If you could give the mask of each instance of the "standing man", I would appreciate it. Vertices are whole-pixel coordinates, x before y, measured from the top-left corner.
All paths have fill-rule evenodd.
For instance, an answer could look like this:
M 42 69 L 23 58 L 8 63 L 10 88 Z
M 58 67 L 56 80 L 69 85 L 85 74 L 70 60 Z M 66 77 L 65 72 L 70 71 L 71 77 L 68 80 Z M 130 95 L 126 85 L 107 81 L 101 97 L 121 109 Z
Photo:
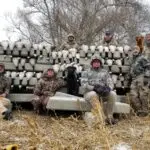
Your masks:
M 145 38 L 145 42 L 146 46 L 144 52 L 145 56 L 149 59 L 150 62 L 150 33 L 148 34 L 146 34 Z
M 76 41 L 75 42 L 75 38 L 73 34 L 69 34 L 67 38 L 67 41 L 63 43 L 60 49 L 62 50 L 65 49 L 69 50 L 70 48 L 74 48 L 78 49 L 78 45 Z
M 35 88 L 34 93 L 35 96 L 33 100 L 32 99 L 33 108 L 34 106 L 34 111 L 38 114 L 43 113 L 41 112 L 46 111 L 46 106 L 50 97 L 54 96 L 57 90 L 62 87 L 66 85 L 65 81 L 62 79 L 56 77 L 56 74 L 52 68 L 50 68 L 44 72 L 43 75 L 37 84 Z
M 115 41 L 114 36 L 112 32 L 110 31 L 106 31 L 105 34 L 103 41 L 103 44 L 107 46 L 112 45 L 116 45 L 117 47 L 118 44 L 116 40 Z
M 0 64 L 0 114 L 4 116 L 3 119 L 10 120 L 12 117 L 12 112 L 11 114 L 12 110 L 12 105 L 9 99 L 5 98 L 8 96 L 10 89 L 11 84 L 10 79 L 4 76 L 5 71 L 5 67 L 4 64 Z
M 116 99 L 117 101 L 117 96 L 115 92 L 113 91 L 114 85 L 112 80 L 107 70 L 103 69 L 102 59 L 98 56 L 100 55 L 95 55 L 92 57 L 91 64 L 91 68 L 84 72 L 83 72 L 81 80 L 81 86 L 83 86 L 84 90 L 84 97 L 86 101 L 90 104 L 91 108 L 91 110 L 96 108 L 94 107 L 96 107 L 94 103 L 95 99 L 99 104 L 101 102 L 98 100 L 102 99 L 102 102 L 107 102 L 106 107 L 105 113 L 106 117 L 106 123 L 111 124 L 115 124 L 116 122 L 116 121 L 113 117 L 113 111 L 115 103 Z
M 148 74 L 149 70 L 149 62 L 147 58 L 145 57 L 143 53 L 141 53 L 139 48 L 138 47 L 133 51 L 131 67 L 130 72 L 131 82 L 132 80 L 131 84 L 130 88 L 131 88 L 130 92 L 131 102 L 131 106 L 132 106 L 134 110 L 137 115 L 143 117 L 148 115 L 148 100 L 149 90 L 149 86 L 146 80 L 147 79 L 149 78 L 150 79 Z

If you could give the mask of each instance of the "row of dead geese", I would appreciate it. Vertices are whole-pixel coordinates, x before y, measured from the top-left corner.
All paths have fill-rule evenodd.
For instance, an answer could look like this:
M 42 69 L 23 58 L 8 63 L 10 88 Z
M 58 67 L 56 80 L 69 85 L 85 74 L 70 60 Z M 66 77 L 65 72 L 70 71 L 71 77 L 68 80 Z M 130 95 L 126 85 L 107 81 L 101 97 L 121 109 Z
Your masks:
M 119 67 L 123 66 L 125 62 L 124 61 L 126 60 L 122 59 L 115 59 L 117 60 L 113 59 L 102 59 L 103 64 L 110 66 L 115 65 L 119 66 Z M 14 57 L 13 59 L 12 57 L 12 61 L 14 65 L 16 68 L 20 66 L 23 67 L 25 67 L 26 62 L 27 64 L 27 59 L 18 57 Z M 68 67 L 65 67 L 71 64 L 69 63 L 70 64 L 64 63 L 56 63 L 55 65 L 55 59 L 53 59 L 53 64 L 54 64 L 53 66 L 56 71 L 57 69 L 56 73 L 57 72 L 66 70 L 64 69 Z M 29 64 L 34 68 L 37 62 L 38 61 L 34 58 L 30 58 L 28 61 Z M 77 69 L 78 70 L 79 70 L 78 68 L 82 67 L 81 66 L 79 63 L 79 61 L 76 62 L 78 63 L 72 62 L 73 63 L 74 63 Z
M 18 79 L 20 83 L 20 87 L 22 87 L 21 84 L 23 83 L 21 83 L 23 79 L 26 79 L 27 83 L 25 84 L 29 84 L 28 82 L 32 79 L 34 79 L 32 78 L 36 79 L 36 81 L 40 79 L 42 76 L 42 72 L 37 73 L 33 72 L 28 72 L 24 71 L 22 72 L 18 72 L 12 71 L 14 72 L 7 71 L 6 72 L 5 76 L 10 77 L 11 77 L 11 78 L 13 81 L 17 78 Z M 118 75 L 114 74 L 113 74 L 111 76 L 114 84 L 116 84 L 119 82 L 117 81 L 122 82 L 126 81 L 125 80 L 125 77 L 121 75 L 123 74 Z M 13 82 L 12 85 L 14 84 Z M 36 85 L 36 82 L 35 83 Z
M 52 45 L 47 43 L 43 42 L 39 44 L 32 44 L 28 41 L 24 40 L 16 42 L 12 42 L 4 41 L 0 42 L 0 46 L 2 46 L 4 50 L 8 50 L 6 49 L 13 50 L 15 48 L 19 49 L 17 50 L 21 50 L 25 48 L 27 49 L 25 50 L 30 50 L 32 49 L 41 51 L 40 50 L 46 49 L 48 54 L 49 53 L 52 52 Z M 109 51 L 113 53 L 116 51 L 119 51 L 121 53 L 128 53 L 131 49 L 131 47 L 127 45 L 122 46 L 118 46 L 112 45 L 108 46 L 98 45 L 99 46 L 93 45 L 89 46 L 87 45 L 83 45 L 79 48 L 82 50 L 86 53 L 90 52 L 93 53 L 96 51 L 99 51 L 100 53 L 105 52 L 109 52 Z M 74 54 L 78 51 L 75 48 L 71 48 L 69 51 Z M 59 53 L 58 55 L 60 55 Z

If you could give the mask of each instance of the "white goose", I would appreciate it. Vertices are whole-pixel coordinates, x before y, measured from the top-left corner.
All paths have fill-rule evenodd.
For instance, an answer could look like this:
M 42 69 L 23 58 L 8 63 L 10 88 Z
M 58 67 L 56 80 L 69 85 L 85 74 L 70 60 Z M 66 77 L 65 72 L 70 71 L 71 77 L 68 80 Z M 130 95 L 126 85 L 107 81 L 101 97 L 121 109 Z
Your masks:
M 116 49 L 116 46 L 112 45 L 110 45 L 109 48 L 111 53 L 114 53 Z
M 53 65 L 54 72 L 58 73 L 60 69 L 60 65 L 58 64 L 54 64 L 56 65 Z
M 13 63 L 15 66 L 16 67 L 18 67 L 19 63 L 20 57 L 16 57 L 12 59 Z
M 40 72 L 38 73 L 36 73 L 36 78 L 39 79 L 42 77 L 42 73 Z
M 10 71 L 6 71 L 5 76 L 9 78 L 10 76 L 11 78 L 11 72 Z
M 90 49 L 92 53 L 93 55 L 96 49 L 96 46 L 95 45 L 91 45 L 90 48 Z
M 121 53 L 125 52 L 123 51 L 123 47 L 119 46 L 121 47 L 117 47 L 117 50 Z
M 112 66 L 113 62 L 113 60 L 111 59 L 107 59 L 106 62 L 108 66 Z
M 127 54 L 131 49 L 131 47 L 127 45 L 125 45 L 124 48 L 124 52 Z
M 112 77 L 113 83 L 116 84 L 118 79 L 118 76 L 113 74 Z
M 7 50 L 9 46 L 9 42 L 7 41 L 2 41 L 1 44 L 4 50 Z
M 32 72 L 27 72 L 26 74 L 27 80 L 29 80 L 33 77 L 34 73 Z
M 12 72 L 11 73 L 11 78 L 14 79 L 17 77 L 18 73 L 14 71 Z
M 99 52 L 99 53 L 103 53 L 104 49 L 105 48 L 101 45 L 100 44 L 97 48 Z

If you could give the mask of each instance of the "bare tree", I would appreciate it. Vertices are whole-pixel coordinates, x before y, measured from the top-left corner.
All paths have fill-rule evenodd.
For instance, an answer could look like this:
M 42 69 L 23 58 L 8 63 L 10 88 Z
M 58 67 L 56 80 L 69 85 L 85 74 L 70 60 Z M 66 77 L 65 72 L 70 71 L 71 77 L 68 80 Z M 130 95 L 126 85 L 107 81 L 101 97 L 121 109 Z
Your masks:
M 125 40 L 132 43 L 134 39 L 135 35 L 140 34 L 138 33 L 143 32 L 143 28 L 148 29 L 149 13 L 144 5 L 139 2 L 141 1 L 133 0 L 74 0 L 23 0 L 24 4 L 24 9 L 18 11 L 18 21 L 11 19 L 11 22 L 20 34 L 23 37 L 37 43 L 43 41 L 54 44 L 55 45 L 59 45 L 69 32 L 75 35 L 76 39 L 79 43 L 83 43 L 88 44 L 100 42 L 102 39 L 103 32 L 108 29 L 114 31 L 119 41 L 123 41 Z

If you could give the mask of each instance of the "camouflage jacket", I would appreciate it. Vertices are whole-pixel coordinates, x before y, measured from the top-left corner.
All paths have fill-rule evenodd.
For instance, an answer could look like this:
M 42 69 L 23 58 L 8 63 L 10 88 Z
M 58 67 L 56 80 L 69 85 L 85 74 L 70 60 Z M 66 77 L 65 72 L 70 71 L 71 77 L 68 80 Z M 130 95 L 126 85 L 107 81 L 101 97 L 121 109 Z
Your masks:
M 149 62 L 147 58 L 142 54 L 140 54 L 140 55 L 134 58 L 135 57 L 131 57 L 130 60 L 131 65 L 130 70 L 130 75 L 132 79 L 136 78 L 138 76 L 143 74 L 144 75 L 146 71 L 146 66 Z
M 0 75 L 0 94 L 6 93 L 6 95 L 8 95 L 10 90 L 11 83 L 10 78 L 5 77 L 4 75 Z
M 74 48 L 78 49 L 79 47 L 77 43 L 75 41 L 71 42 L 67 41 L 69 42 L 64 42 L 61 46 L 60 50 L 67 49 L 67 50 L 73 48 Z
M 42 77 L 38 82 L 34 90 L 34 94 L 40 96 L 54 96 L 54 95 L 58 89 L 66 85 L 66 83 L 63 79 L 55 77 L 51 78 L 49 78 L 45 75 L 47 74 L 45 72 Z
M 85 91 L 89 91 L 93 90 L 94 85 L 99 84 L 103 86 L 107 86 L 111 88 L 112 91 L 114 87 L 114 84 L 110 75 L 107 70 L 103 69 L 103 66 L 97 70 L 93 69 L 94 68 L 89 68 L 87 71 L 83 71 L 81 77 L 81 85 L 84 89 Z M 100 56 L 93 56 L 92 60 L 93 59 L 95 58 L 93 57 L 98 57 Z M 102 65 L 102 61 L 100 57 L 99 60 L 101 61 L 101 63 Z
M 118 43 L 113 37 L 111 41 L 110 42 L 110 43 L 105 42 L 105 40 L 103 40 L 103 44 L 104 46 L 115 45 L 116 45 L 117 47 Z
M 150 62 L 150 48 L 146 47 L 144 49 L 144 54 L 147 58 L 147 60 L 148 58 Z

